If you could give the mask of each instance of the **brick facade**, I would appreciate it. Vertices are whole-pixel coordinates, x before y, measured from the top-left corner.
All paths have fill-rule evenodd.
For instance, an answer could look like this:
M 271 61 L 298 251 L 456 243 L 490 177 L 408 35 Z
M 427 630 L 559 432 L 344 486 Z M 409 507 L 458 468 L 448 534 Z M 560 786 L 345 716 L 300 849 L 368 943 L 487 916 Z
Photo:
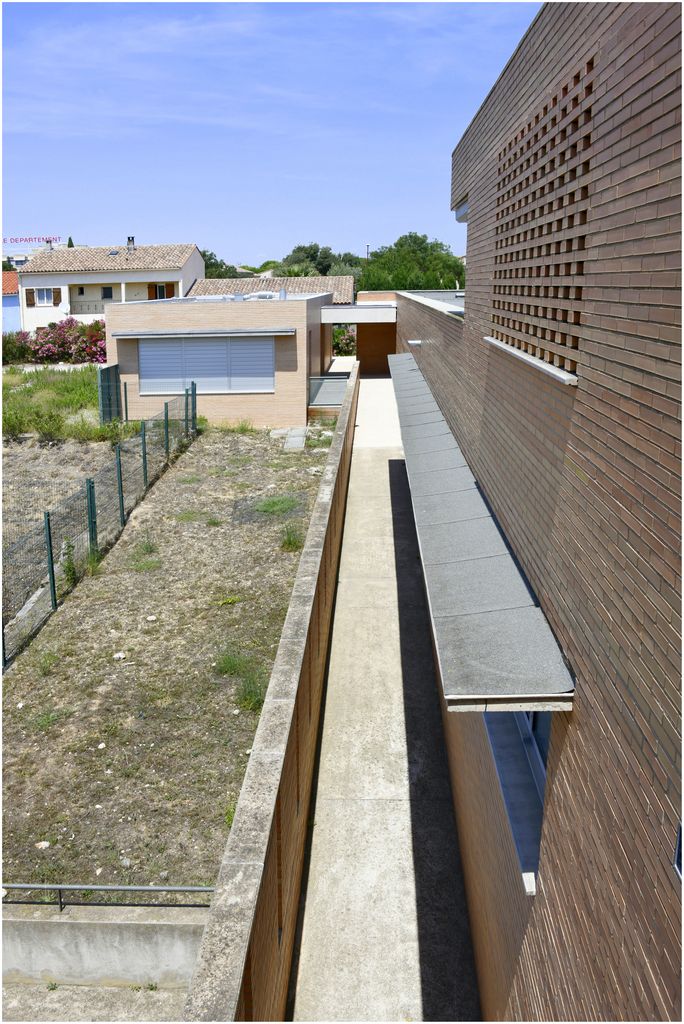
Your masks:
M 525 897 L 484 723 L 479 715 L 444 714 L 484 1014 L 488 1019 L 680 1019 L 681 883 L 672 864 L 680 815 L 680 310 L 680 7 L 673 4 L 558 4 L 543 7 L 453 154 L 452 207 L 468 201 L 466 323 L 406 297 L 398 296 L 398 350 L 411 338 L 424 339 L 417 360 L 529 580 L 577 678 L 574 710 L 553 715 L 537 895 Z M 489 335 L 578 376 L 578 387 L 568 387 L 482 339 Z

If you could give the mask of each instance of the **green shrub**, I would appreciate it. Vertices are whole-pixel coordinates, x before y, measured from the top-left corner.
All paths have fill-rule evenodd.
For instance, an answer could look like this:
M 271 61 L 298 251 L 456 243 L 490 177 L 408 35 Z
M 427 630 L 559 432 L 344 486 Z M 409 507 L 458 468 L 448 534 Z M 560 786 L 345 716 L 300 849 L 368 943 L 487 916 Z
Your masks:
M 2 334 L 2 363 L 6 364 L 24 362 L 32 361 L 32 351 L 30 345 L 30 336 L 28 332 L 20 331 L 7 332 Z
M 64 418 L 58 411 L 54 410 L 36 409 L 33 414 L 33 421 L 32 425 L 38 434 L 39 439 L 43 441 L 53 441 L 61 439 L 65 436 L 65 423 Z
M 3 436 L 7 439 L 14 440 L 18 438 L 23 434 L 28 432 L 30 428 L 30 413 L 26 408 L 19 404 L 11 403 L 4 399 L 3 404 L 2 424 Z

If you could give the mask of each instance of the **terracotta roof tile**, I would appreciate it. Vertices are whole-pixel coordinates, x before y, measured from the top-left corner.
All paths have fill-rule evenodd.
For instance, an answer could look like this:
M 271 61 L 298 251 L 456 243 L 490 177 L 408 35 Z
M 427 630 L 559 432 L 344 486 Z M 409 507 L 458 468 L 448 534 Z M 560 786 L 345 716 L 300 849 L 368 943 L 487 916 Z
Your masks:
M 50 251 L 46 249 L 36 253 L 26 265 L 20 269 L 21 274 L 38 273 L 88 272 L 114 270 L 118 271 L 153 270 L 171 270 L 180 269 L 196 249 L 195 244 L 151 245 L 136 245 L 131 253 L 124 244 L 107 247 L 89 247 L 85 246 L 63 247 Z
M 18 275 L 16 271 L 2 271 L 2 291 L 3 295 L 11 295 L 18 294 Z
M 333 304 L 345 304 L 354 302 L 354 277 L 348 276 L 280 277 L 222 278 L 199 279 L 189 291 L 189 296 L 232 294 L 248 294 L 259 291 L 279 291 L 283 288 L 294 294 L 310 293 L 333 292 Z

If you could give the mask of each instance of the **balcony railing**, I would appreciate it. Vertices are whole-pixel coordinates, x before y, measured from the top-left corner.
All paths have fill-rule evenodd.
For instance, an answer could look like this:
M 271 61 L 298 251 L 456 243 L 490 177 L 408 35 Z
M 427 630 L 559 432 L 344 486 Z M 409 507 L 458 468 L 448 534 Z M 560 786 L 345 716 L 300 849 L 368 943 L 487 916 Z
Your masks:
M 70 312 L 75 315 L 92 314 L 104 313 L 104 309 L 106 304 L 105 300 L 73 300 L 70 304 Z

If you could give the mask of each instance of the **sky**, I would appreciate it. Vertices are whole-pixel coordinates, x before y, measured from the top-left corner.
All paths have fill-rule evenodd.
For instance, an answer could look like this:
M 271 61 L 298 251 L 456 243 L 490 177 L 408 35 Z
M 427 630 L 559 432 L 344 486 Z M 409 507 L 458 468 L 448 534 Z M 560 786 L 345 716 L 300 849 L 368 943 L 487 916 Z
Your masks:
M 139 244 L 193 242 L 231 263 L 252 264 L 283 257 L 295 244 L 314 242 L 363 255 L 413 230 L 448 243 L 457 255 L 465 251 L 465 226 L 457 224 L 450 210 L 450 154 L 537 12 L 540 3 L 3 3 L 3 238 L 71 235 L 76 244 L 111 245 L 134 235 Z M 5 251 L 28 247 L 4 245 Z

